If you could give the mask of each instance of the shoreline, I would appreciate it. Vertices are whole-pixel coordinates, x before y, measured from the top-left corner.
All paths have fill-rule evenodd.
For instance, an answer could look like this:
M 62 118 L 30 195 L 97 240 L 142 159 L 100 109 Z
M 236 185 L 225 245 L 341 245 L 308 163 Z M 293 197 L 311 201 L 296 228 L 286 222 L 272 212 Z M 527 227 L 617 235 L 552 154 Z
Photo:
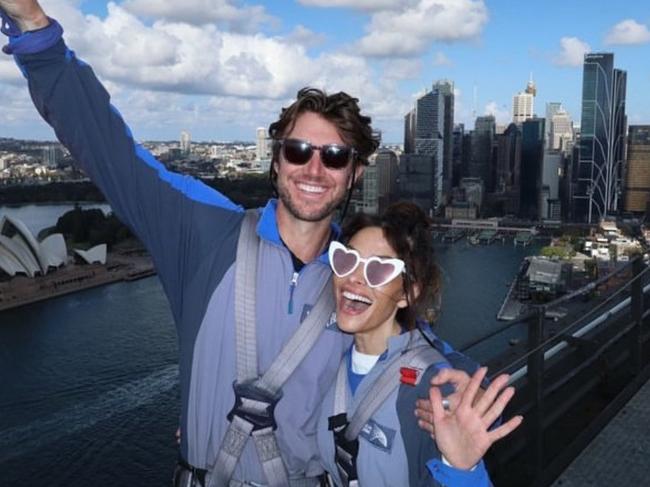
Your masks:
M 38 276 L 34 278 L 23 276 L 17 276 L 7 281 L 0 282 L 0 312 L 13 309 L 81 291 L 117 282 L 138 280 L 156 274 L 151 258 L 142 251 L 122 251 L 118 253 L 108 253 L 106 264 L 91 264 L 82 265 L 71 263 L 44 276 Z

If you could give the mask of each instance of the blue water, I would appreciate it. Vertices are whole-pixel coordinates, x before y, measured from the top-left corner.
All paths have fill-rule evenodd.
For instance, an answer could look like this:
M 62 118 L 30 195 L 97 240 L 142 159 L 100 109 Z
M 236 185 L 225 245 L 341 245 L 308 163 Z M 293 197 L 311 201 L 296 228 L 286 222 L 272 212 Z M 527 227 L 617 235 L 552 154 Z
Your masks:
M 177 453 L 173 435 L 178 423 L 179 409 L 176 336 L 169 308 L 156 277 L 134 282 L 115 284 L 0 313 L 0 486 L 168 486 Z M 461 241 L 450 245 L 438 245 L 437 252 L 443 278 L 442 314 L 436 327 L 438 333 L 458 348 L 502 325 L 494 317 L 523 256 L 535 251 L 536 247 L 516 248 L 510 243 L 476 247 Z M 58 206 L 23 209 L 22 216 L 32 228 L 51 225 L 46 218 L 63 211 Z M 471 351 L 478 361 L 507 346 L 507 336 L 494 339 L 488 345 Z
M 49 486 L 125 485 L 137 479 L 137 485 L 167 486 L 176 453 L 173 437 L 179 414 L 176 341 L 172 318 L 156 277 L 140 281 L 116 284 L 83 292 L 0 314 L 0 485 Z

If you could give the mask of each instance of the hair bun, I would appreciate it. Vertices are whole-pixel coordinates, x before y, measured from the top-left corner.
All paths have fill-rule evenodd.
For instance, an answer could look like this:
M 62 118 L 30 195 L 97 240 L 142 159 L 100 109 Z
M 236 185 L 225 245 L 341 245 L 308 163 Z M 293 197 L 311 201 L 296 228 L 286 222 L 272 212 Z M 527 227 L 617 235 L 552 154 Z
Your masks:
M 400 201 L 390 205 L 386 210 L 384 218 L 397 228 L 400 228 L 407 233 L 411 234 L 423 230 L 428 231 L 431 226 L 431 220 L 421 208 L 412 202 L 406 201 Z

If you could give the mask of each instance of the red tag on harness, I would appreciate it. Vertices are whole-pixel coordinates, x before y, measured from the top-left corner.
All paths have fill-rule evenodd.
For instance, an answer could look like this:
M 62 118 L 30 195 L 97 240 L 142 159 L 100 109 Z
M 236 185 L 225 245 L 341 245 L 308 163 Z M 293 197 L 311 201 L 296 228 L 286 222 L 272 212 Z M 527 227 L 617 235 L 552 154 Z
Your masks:
M 409 367 L 400 367 L 400 376 L 401 374 L 400 381 L 401 383 L 406 384 L 413 386 L 417 385 L 418 373 L 419 375 L 419 370 Z

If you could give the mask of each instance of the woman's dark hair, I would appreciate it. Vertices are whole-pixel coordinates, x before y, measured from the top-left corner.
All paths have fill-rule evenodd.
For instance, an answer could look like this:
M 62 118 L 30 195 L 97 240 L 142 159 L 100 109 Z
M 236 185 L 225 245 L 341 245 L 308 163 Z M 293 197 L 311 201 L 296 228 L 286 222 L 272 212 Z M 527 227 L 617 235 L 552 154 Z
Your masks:
M 402 201 L 390 205 L 382 215 L 355 214 L 345 224 L 342 231 L 341 239 L 345 244 L 359 231 L 368 227 L 377 227 L 381 228 L 386 239 L 399 258 L 405 262 L 406 273 L 403 280 L 408 306 L 397 311 L 396 320 L 408 331 L 416 327 L 416 318 L 425 316 L 433 307 L 439 291 L 439 272 L 435 262 L 430 220 L 422 209 L 413 203 Z M 415 285 L 420 289 L 419 295 L 415 296 Z
M 272 140 L 272 159 L 270 171 L 270 178 L 273 186 L 275 187 L 277 176 L 274 165 L 279 159 L 280 146 L 277 142 L 291 132 L 299 115 L 305 112 L 313 112 L 319 114 L 334 125 L 343 141 L 354 148 L 356 152 L 356 162 L 367 166 L 369 156 L 375 152 L 380 142 L 380 135 L 372 130 L 370 117 L 362 115 L 358 104 L 358 100 L 343 92 L 329 95 L 320 89 L 306 87 L 297 92 L 297 100 L 289 106 L 282 109 L 280 118 L 269 126 L 269 136 Z

